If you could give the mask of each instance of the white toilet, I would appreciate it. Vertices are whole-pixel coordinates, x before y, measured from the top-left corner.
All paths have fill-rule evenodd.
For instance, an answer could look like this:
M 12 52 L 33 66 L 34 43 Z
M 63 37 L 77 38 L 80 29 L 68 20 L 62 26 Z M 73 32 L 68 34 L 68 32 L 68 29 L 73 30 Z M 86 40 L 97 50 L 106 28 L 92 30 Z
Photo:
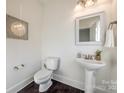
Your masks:
M 59 66 L 59 58 L 57 57 L 50 57 L 46 58 L 46 59 L 43 64 L 42 69 L 36 73 L 35 72 L 34 79 L 35 83 L 39 84 L 39 92 L 43 92 L 47 91 L 50 86 L 52 85 L 52 81 L 51 80 L 53 71 L 57 70 Z

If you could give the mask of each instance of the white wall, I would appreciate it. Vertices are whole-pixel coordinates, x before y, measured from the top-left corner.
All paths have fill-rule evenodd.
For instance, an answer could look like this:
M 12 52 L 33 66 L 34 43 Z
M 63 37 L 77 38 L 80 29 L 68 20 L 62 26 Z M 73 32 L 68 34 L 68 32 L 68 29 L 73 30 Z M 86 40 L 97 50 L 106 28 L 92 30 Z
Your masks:
M 77 53 L 81 51 L 83 53 L 89 53 L 91 54 L 99 48 L 101 49 L 101 47 L 97 46 L 76 46 L 75 43 L 75 30 L 74 26 L 75 18 L 81 16 L 96 12 L 103 11 L 105 12 L 106 18 L 106 26 L 110 22 L 113 15 L 111 15 L 112 8 L 112 4 L 111 0 L 98 0 L 98 4 L 97 5 L 90 8 L 78 10 L 79 11 L 75 10 L 76 2 L 76 0 L 52 0 L 52 2 L 47 1 L 45 2 L 44 11 L 44 15 L 43 19 L 44 19 L 42 35 L 42 49 L 41 54 L 42 52 L 42 58 L 44 58 L 48 56 L 57 56 L 61 58 L 61 65 L 59 71 L 56 71 L 55 74 L 55 78 L 65 83 L 75 84 L 70 81 L 76 82 L 75 85 L 71 85 L 73 86 L 83 88 L 84 80 L 84 72 L 80 66 L 74 61 L 75 58 Z M 109 80 L 113 79 L 116 80 L 116 48 L 110 49 L 104 48 L 103 50 L 103 54 L 102 58 L 106 63 L 107 64 L 105 68 L 104 69 L 99 71 L 96 75 L 97 75 L 97 85 L 101 84 L 102 80 Z
M 40 69 L 41 53 L 41 39 L 42 21 L 42 8 L 40 3 L 39 0 L 7 0 L 7 14 L 14 16 L 18 18 L 22 17 L 21 18 L 29 23 L 29 31 L 28 29 L 29 35 L 29 39 L 27 40 L 23 40 L 11 39 L 7 38 L 7 44 L 6 42 L 7 50 L 7 63 L 6 61 L 7 67 L 6 65 L 7 71 L 7 90 L 10 90 L 15 87 L 22 82 L 33 76 L 34 72 L 35 72 Z M 16 65 L 20 65 L 18 64 L 23 64 L 25 65 L 24 69 L 22 69 L 18 71 L 14 71 L 13 68 Z M 20 3 L 22 6 L 22 12 L 20 17 L 20 15 Z
M 100 17 L 90 17 L 92 18 L 84 19 L 79 21 L 79 27 L 82 28 L 87 28 L 92 27 L 93 23 L 94 25 L 98 20 L 99 22 Z
M 84 72 L 82 69 L 74 60 L 75 57 L 78 52 L 87 53 L 94 53 L 95 50 L 99 48 L 101 49 L 101 47 L 95 46 L 75 46 L 75 37 L 74 22 L 75 17 L 77 17 L 100 11 L 105 11 L 106 19 L 107 20 L 106 25 L 108 25 L 108 24 L 111 20 L 116 19 L 116 13 L 115 8 L 116 4 L 116 0 L 98 0 L 98 4 L 95 6 L 87 9 L 75 10 L 76 2 L 76 0 L 52 0 L 52 2 L 49 2 L 49 0 L 44 0 L 44 8 L 42 8 L 40 3 L 36 0 L 25 0 L 21 1 L 15 0 L 7 0 L 7 13 L 14 16 L 19 18 L 19 5 L 22 1 L 23 8 L 22 6 L 22 19 L 28 22 L 29 24 L 29 41 L 11 39 L 7 39 L 7 89 L 9 89 L 13 86 L 17 84 L 31 76 L 32 77 L 35 71 L 36 72 L 39 68 L 40 70 L 40 63 L 41 57 L 44 58 L 48 56 L 57 56 L 61 58 L 60 70 L 55 72 L 55 78 L 53 79 L 57 79 L 67 84 L 68 83 L 78 88 L 82 88 L 83 90 L 84 84 Z M 116 48 L 111 49 L 105 48 L 104 49 L 102 59 L 106 62 L 107 66 L 102 70 L 101 70 L 96 74 L 97 78 L 97 85 L 101 84 L 102 79 L 103 80 L 116 80 L 116 65 L 117 61 L 116 54 Z M 25 68 L 19 71 L 15 71 L 13 70 L 13 66 L 17 65 L 22 63 L 26 64 L 25 65 Z

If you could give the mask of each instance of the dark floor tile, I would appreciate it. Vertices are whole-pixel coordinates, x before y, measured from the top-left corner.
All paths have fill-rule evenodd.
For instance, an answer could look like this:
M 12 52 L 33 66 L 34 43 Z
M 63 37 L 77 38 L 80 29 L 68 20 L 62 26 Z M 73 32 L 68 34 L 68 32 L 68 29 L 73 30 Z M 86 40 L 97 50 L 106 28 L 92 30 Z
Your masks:
M 48 89 L 48 91 L 42 93 L 84 93 L 84 92 L 78 89 L 72 87 L 64 84 L 56 81 L 55 80 L 51 80 L 53 81 L 53 85 Z M 31 83 L 27 86 L 18 92 L 19 93 L 39 93 L 39 85 L 37 85 L 37 84 L 33 82 Z

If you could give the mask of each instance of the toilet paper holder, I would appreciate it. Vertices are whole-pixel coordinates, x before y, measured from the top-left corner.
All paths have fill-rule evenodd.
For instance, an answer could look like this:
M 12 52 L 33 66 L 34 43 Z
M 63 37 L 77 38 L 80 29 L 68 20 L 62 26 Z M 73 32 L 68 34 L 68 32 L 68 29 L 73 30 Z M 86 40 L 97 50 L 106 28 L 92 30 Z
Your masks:
M 26 66 L 24 64 L 20 64 L 20 65 L 13 66 L 15 67 L 12 69 L 17 70 L 24 68 Z

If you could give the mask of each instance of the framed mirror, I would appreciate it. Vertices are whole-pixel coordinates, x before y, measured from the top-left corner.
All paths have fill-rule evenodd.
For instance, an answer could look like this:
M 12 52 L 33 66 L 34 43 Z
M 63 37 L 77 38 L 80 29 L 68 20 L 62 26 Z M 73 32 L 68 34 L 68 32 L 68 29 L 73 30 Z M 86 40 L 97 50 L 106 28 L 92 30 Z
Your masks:
M 80 17 L 76 18 L 75 23 L 76 21 L 75 28 L 76 32 L 74 33 L 76 34 L 75 37 L 76 35 L 75 42 L 76 40 L 76 45 L 92 45 L 90 44 L 95 45 L 102 45 L 103 41 L 104 41 L 105 23 L 104 12 L 101 12 L 93 14 Z

